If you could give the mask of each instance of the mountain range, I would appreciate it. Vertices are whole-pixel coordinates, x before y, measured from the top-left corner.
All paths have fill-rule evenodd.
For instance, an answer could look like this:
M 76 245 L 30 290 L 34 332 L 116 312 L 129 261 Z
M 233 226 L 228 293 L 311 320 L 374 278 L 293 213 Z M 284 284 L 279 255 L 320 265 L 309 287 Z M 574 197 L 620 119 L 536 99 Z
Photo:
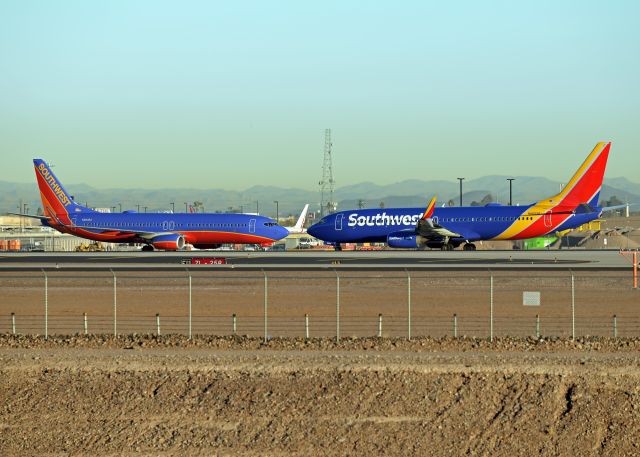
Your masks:
M 77 202 L 93 207 L 145 211 L 171 211 L 173 201 L 176 212 L 182 212 L 195 202 L 201 202 L 205 212 L 222 212 L 233 211 L 256 212 L 273 217 L 276 212 L 276 200 L 280 217 L 298 214 L 305 203 L 311 203 L 311 209 L 319 210 L 320 192 L 301 189 L 257 185 L 243 191 L 232 191 L 221 189 L 97 189 L 85 184 L 66 185 L 68 190 L 72 191 Z M 368 181 L 335 189 L 334 198 L 338 203 L 338 210 L 344 210 L 357 208 L 410 206 L 415 207 L 424 206 L 433 195 L 437 195 L 439 204 L 445 204 L 452 201 L 456 206 L 459 202 L 459 183 L 441 180 L 407 180 L 382 186 Z M 500 203 L 509 203 L 509 189 L 507 176 L 491 175 L 463 182 L 463 204 L 479 203 L 489 194 Z M 0 181 L 0 213 L 16 212 L 21 201 L 26 205 L 29 213 L 34 215 L 41 204 L 36 183 L 29 184 Z M 561 189 L 562 184 L 542 177 L 516 176 L 513 185 L 513 204 L 527 204 L 555 194 Z M 640 184 L 621 177 L 605 179 L 601 195 L 601 202 L 609 200 L 613 195 L 623 202 L 640 204 Z

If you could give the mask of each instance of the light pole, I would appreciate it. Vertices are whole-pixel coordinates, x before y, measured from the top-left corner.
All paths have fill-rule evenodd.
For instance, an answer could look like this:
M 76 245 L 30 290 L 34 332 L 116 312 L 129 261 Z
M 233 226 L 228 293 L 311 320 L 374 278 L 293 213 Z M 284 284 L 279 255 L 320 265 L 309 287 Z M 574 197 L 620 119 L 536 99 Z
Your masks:
M 462 177 L 463 178 L 458 177 L 457 179 L 459 180 L 460 195 L 459 197 L 460 203 L 461 208 L 463 203 L 462 192 L 462 181 L 466 178 Z
M 140 210 L 140 204 L 137 204 L 137 211 L 139 214 Z
M 118 203 L 119 207 L 119 211 L 122 212 L 122 204 L 120 203 Z
M 185 213 L 188 213 L 188 203 L 186 202 L 184 202 L 185 206 Z
M 116 207 L 114 206 L 112 206 L 111 209 L 112 213 L 116 213 L 115 212 Z
M 144 212 L 147 213 L 147 208 L 149 207 L 145 206 L 144 207 Z
M 273 202 L 276 204 L 276 223 L 279 223 L 279 200 L 278 202 L 277 200 Z
M 172 207 L 172 213 L 175 213 L 175 202 L 172 202 L 170 203 Z
M 256 201 L 256 214 L 259 215 L 259 201 Z
M 509 206 L 512 206 L 512 182 L 516 179 L 514 178 L 507 178 L 507 179 L 509 182 Z

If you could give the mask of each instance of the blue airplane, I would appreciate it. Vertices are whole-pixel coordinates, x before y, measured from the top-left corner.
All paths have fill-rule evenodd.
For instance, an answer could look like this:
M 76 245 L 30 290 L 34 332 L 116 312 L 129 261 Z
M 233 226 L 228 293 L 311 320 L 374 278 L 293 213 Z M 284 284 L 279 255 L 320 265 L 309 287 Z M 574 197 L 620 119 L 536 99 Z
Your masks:
M 272 219 L 256 215 L 242 214 L 164 213 L 139 213 L 135 211 L 127 211 L 120 213 L 102 213 L 77 204 L 64 188 L 45 161 L 41 159 L 33 160 L 45 216 L 28 216 L 39 218 L 44 225 L 52 227 L 61 232 L 96 241 L 116 243 L 144 243 L 142 251 L 165 250 L 180 250 L 188 243 L 199 249 L 215 249 L 226 243 L 253 244 L 269 245 L 287 236 L 289 231 Z
M 599 142 L 568 183 L 558 195 L 524 206 L 508 206 L 492 203 L 479 207 L 435 207 L 436 197 L 432 199 L 426 210 L 419 208 L 397 208 L 342 211 L 326 216 L 307 230 L 309 234 L 335 246 L 336 250 L 340 250 L 340 243 L 383 242 L 394 248 L 439 248 L 443 250 L 452 250 L 463 244 L 463 250 L 476 250 L 475 241 L 484 240 L 513 240 L 537 237 L 578 227 L 599 217 L 604 208 L 597 206 L 611 143 Z

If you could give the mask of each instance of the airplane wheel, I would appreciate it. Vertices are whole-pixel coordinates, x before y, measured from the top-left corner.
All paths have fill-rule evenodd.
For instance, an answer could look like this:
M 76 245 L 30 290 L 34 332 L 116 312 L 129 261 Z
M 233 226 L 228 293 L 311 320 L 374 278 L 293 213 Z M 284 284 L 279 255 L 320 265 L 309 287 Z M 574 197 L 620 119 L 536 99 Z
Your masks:
M 476 246 L 472 243 L 468 243 L 463 246 L 463 250 L 468 251 L 474 251 L 476 250 Z
M 450 251 L 454 250 L 454 246 L 450 243 L 446 243 L 448 244 L 443 244 L 442 248 L 441 249 L 445 251 Z
M 154 251 L 154 250 L 153 246 L 149 245 L 144 245 L 141 249 L 142 252 L 149 252 Z

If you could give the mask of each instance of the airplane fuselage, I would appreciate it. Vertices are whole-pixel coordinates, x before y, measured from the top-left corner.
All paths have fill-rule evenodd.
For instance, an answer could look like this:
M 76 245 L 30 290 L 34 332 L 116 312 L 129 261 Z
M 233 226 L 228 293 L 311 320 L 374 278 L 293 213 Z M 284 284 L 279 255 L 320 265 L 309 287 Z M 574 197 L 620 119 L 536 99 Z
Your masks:
M 440 207 L 435 209 L 431 219 L 434 224 L 443 224 L 450 232 L 466 234 L 458 241 L 497 240 L 511 240 L 534 237 L 577 227 L 598 218 L 599 214 L 598 210 L 581 213 L 573 212 L 551 212 L 547 214 L 531 213 L 536 205 L 518 206 L 506 206 L 493 205 L 478 207 Z M 424 212 L 424 208 L 391 208 L 387 209 L 367 209 L 338 212 L 325 217 L 319 222 L 308 229 L 308 233 L 323 240 L 336 243 L 387 242 L 388 236 L 398 231 L 415 229 L 417 223 Z
M 272 242 L 286 235 L 286 231 L 269 218 L 255 215 L 235 214 L 150 213 L 123 212 L 119 213 L 79 212 L 68 214 L 71 224 L 48 223 L 54 228 L 60 231 L 93 240 L 107 242 L 124 243 L 128 242 L 141 243 L 148 242 L 139 234 L 150 233 L 174 233 L 183 235 L 186 242 L 196 246 L 201 245 L 212 245 L 224 243 L 251 243 L 260 244 Z

